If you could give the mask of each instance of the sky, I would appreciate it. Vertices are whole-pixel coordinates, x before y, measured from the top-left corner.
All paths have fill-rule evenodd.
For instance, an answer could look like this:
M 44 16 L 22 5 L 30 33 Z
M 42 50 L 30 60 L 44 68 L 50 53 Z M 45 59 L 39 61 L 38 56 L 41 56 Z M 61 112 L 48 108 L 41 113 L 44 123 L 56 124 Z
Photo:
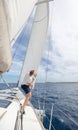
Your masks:
M 77 82 L 78 80 L 78 0 L 55 0 L 51 2 L 50 3 L 50 16 L 48 34 L 47 39 L 41 62 L 38 70 L 37 81 L 38 82 L 48 81 L 49 82 Z M 24 59 L 24 55 L 28 45 L 29 36 L 31 30 L 33 15 L 30 19 L 28 26 L 28 27 L 26 26 L 16 42 L 17 44 L 13 46 L 13 51 L 12 49 L 13 55 L 13 64 L 9 73 L 8 74 L 4 74 L 5 78 L 9 81 L 7 82 L 15 82 L 17 81 L 20 74 L 20 69 L 22 66 L 22 61 L 20 60 Z M 19 48 L 21 48 L 21 53 L 18 53 L 20 52 L 16 50 Z M 20 43 L 21 43 L 22 41 L 22 45 L 18 43 Z M 20 45 L 18 47 L 18 44 Z M 27 33 L 28 31 L 29 33 Z

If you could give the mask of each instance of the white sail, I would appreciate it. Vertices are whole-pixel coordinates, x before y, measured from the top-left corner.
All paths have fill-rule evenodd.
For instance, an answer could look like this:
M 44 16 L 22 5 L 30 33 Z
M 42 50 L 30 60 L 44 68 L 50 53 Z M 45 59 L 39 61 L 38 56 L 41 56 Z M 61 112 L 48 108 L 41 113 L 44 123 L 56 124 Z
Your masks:
M 25 59 L 24 64 L 22 70 L 22 71 L 19 82 L 19 87 L 25 75 L 28 71 L 33 69 L 36 70 L 37 70 L 40 63 L 40 62 L 42 55 L 43 50 L 46 40 L 47 33 L 48 23 L 49 15 L 48 10 L 49 12 L 48 7 L 48 2 L 47 0 L 43 1 L 44 0 L 39 0 L 37 4 L 36 3 L 37 7 L 35 17 L 33 25 L 31 34 L 29 44 L 27 53 Z
M 12 60 L 11 55 L 11 51 L 10 42 L 8 28 L 6 18 L 5 10 L 4 5 L 2 0 L 0 0 L 0 73 L 7 71 L 8 71 L 11 65 Z
M 11 49 L 11 45 L 10 44 L 15 38 L 26 23 L 34 6 L 36 2 L 36 0 L 0 0 L 0 72 L 3 72 L 8 71 L 12 63 Z
M 27 21 L 29 17 L 34 5 L 36 1 L 37 0 L 3 0 L 3 2 L 5 9 L 6 13 L 5 11 L 6 14 L 8 27 L 9 29 L 10 40 L 11 42 L 18 33 L 22 27 Z
M 2 70 L 0 67 L 0 71 L 5 72 L 7 69 L 4 70 L 4 64 L 9 59 L 7 58 L 11 58 L 10 42 L 13 40 L 22 28 L 24 24 L 27 20 L 33 6 L 35 4 L 35 0 L 0 0 L 0 66 L 3 66 Z M 0 99 L 3 99 L 0 101 L 4 101 L 3 103 L 0 107 L 0 128 L 1 130 L 5 130 L 6 128 L 9 130 L 15 130 L 19 129 L 28 130 L 34 129 L 32 130 L 43 130 L 45 129 L 42 124 L 35 112 L 31 104 L 28 104 L 25 109 L 26 115 L 25 113 L 24 117 L 20 111 L 20 104 L 23 104 L 24 100 L 24 98 L 21 92 L 18 88 L 18 92 L 13 86 L 13 89 L 11 89 L 9 85 L 3 77 L 2 78 L 3 80 L 6 84 L 9 89 L 3 90 L 3 94 L 5 93 L 5 95 L 2 95 L 0 93 Z M 35 5 L 37 5 L 37 9 L 36 11 L 35 18 L 33 26 L 29 43 L 28 51 L 25 59 L 24 66 L 22 70 L 22 74 L 20 78 L 20 81 L 22 81 L 23 77 L 24 77 L 25 73 L 31 69 L 33 69 L 37 70 L 41 59 L 42 53 L 44 46 L 47 33 L 48 17 L 48 2 L 47 0 L 41 1 L 43 0 L 39 0 L 39 2 Z M 2 62 L 3 57 L 4 56 L 5 61 L 4 63 L 4 59 Z M 11 62 L 10 63 L 9 65 L 7 62 L 7 66 L 10 66 Z M 6 54 L 5 56 L 5 52 L 6 50 Z M 13 95 L 12 97 L 12 93 L 13 91 Z M 7 103 L 6 105 L 6 101 L 8 101 Z M 8 69 L 10 68 L 8 67 L 7 67 Z M 23 100 L 20 99 L 22 99 L 23 97 Z M 26 12 L 26 16 L 25 14 Z M 6 92 L 7 90 L 7 94 Z

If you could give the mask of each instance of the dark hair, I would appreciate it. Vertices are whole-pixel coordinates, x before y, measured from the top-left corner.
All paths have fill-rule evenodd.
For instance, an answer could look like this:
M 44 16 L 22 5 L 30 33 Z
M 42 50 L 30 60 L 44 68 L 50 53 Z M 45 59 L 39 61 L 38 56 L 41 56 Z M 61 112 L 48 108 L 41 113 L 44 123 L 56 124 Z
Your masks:
M 34 70 L 31 70 L 29 73 L 30 77 L 31 76 L 34 74 Z

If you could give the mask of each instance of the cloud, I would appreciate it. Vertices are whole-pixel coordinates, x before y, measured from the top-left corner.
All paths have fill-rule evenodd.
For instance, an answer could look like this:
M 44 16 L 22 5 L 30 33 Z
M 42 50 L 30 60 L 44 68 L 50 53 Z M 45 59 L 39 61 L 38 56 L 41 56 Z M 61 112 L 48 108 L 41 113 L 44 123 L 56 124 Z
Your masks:
M 38 72 L 37 81 L 45 81 L 47 74 L 48 81 L 53 81 L 57 82 L 62 81 L 66 82 L 67 81 L 78 81 L 78 0 L 56 0 L 52 2 L 51 1 L 50 12 L 50 17 L 49 28 L 48 33 L 47 40 L 41 62 Z M 18 45 L 14 45 L 13 51 L 13 55 L 15 52 L 14 60 L 14 64 L 12 69 L 10 72 L 10 73 L 18 75 L 20 72 L 20 70 L 22 65 L 22 61 L 24 58 L 25 51 L 27 48 L 28 43 L 31 29 L 33 17 L 34 16 L 30 17 L 30 22 L 28 22 L 28 29 L 27 26 L 26 26 L 16 42 L 17 44 Z M 19 47 L 20 51 L 17 51 Z
M 47 42 L 45 50 L 43 54 L 42 62 L 41 63 L 42 67 L 44 67 L 44 72 L 48 74 L 48 80 L 53 81 L 77 81 L 78 79 L 78 16 L 77 11 L 78 13 L 78 6 L 77 8 L 78 1 L 76 0 L 75 1 L 71 0 L 65 0 L 67 1 L 61 0 L 57 0 L 52 3 L 50 10 L 52 14 L 52 17 L 50 14 L 50 21 L 49 32 L 47 40 Z

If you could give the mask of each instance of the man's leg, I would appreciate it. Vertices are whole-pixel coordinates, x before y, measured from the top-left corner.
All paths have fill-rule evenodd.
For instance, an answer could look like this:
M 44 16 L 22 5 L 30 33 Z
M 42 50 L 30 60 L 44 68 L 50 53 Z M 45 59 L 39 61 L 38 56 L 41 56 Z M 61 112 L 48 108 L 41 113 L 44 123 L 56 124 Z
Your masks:
M 24 109 L 26 105 L 27 105 L 29 100 L 31 97 L 31 92 L 29 92 L 26 96 L 26 97 L 22 106 L 21 109 Z

